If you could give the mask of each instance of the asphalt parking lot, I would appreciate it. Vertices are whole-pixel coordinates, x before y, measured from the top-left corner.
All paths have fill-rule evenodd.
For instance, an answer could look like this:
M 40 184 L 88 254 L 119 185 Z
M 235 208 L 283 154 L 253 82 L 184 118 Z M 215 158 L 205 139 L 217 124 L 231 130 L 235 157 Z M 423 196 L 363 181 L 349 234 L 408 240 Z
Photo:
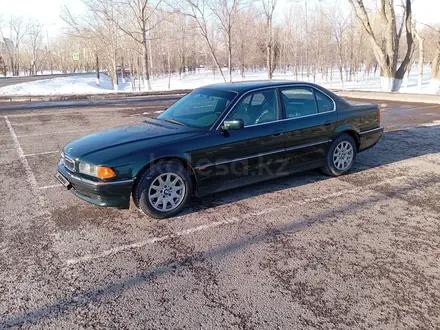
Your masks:
M 98 130 L 137 122 L 166 108 L 171 101 L 164 101 L 118 107 L 102 106 L 1 112 L 0 124 L 0 328 L 18 327 L 41 329 L 111 328 L 128 329 L 439 329 L 440 321 L 440 105 L 380 102 L 386 133 L 376 147 L 359 155 L 352 173 L 339 178 L 330 178 L 314 171 L 194 200 L 186 211 L 178 217 L 158 221 L 144 216 L 134 208 L 123 210 L 99 208 L 81 201 L 62 188 L 53 177 L 62 147 L 69 141 Z

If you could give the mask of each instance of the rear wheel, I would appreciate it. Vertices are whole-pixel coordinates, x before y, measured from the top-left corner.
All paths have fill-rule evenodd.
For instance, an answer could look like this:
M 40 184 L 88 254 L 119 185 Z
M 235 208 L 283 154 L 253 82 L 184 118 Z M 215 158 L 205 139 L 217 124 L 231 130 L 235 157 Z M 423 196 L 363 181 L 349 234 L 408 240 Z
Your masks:
M 321 170 L 326 174 L 332 176 L 339 176 L 349 171 L 353 165 L 356 158 L 357 153 L 357 149 L 356 144 L 354 140 L 349 134 L 343 134 L 336 138 L 333 142 L 330 148 L 329 148 L 326 160 L 326 165 Z
M 184 208 L 191 196 L 193 187 L 192 180 L 189 174 L 178 162 L 169 161 L 163 162 L 153 166 L 141 175 L 137 183 L 133 192 L 133 198 L 136 205 L 142 212 L 156 219 L 168 218 L 177 214 Z

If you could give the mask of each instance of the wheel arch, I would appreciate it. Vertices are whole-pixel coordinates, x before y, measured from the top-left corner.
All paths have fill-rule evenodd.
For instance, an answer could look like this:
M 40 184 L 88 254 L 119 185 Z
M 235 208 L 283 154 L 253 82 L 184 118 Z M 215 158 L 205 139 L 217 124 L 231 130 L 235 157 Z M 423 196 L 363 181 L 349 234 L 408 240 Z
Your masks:
M 347 134 L 351 136 L 354 140 L 356 144 L 357 151 L 359 151 L 360 147 L 360 137 L 359 130 L 354 127 L 351 125 L 344 125 L 339 127 L 334 131 L 333 140 L 334 140 L 343 134 Z
M 196 189 L 196 178 L 195 171 L 191 164 L 190 159 L 183 156 L 163 156 L 152 160 L 140 169 L 136 174 L 134 178 L 132 189 L 132 195 L 136 188 L 137 184 L 144 173 L 154 166 L 161 163 L 166 162 L 172 161 L 178 163 L 184 167 L 190 175 L 193 185 L 194 189 Z

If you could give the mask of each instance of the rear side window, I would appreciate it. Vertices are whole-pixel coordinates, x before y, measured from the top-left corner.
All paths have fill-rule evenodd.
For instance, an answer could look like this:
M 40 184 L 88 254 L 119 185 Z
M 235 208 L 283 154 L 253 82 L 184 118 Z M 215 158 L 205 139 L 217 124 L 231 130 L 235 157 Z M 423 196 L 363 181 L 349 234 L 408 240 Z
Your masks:
M 317 102 L 319 112 L 321 113 L 335 110 L 333 101 L 327 96 L 323 93 L 318 90 L 315 90 L 314 89 Z
M 315 98 L 312 88 L 306 87 L 293 87 L 289 88 L 281 89 L 282 97 L 286 112 L 286 118 L 296 118 L 314 114 L 318 113 Z

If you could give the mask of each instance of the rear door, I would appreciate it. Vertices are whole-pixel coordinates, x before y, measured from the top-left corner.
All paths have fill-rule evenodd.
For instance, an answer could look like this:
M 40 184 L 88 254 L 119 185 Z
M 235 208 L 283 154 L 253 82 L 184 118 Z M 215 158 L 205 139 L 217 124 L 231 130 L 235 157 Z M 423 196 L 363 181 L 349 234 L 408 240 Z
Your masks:
M 309 86 L 295 86 L 280 89 L 280 97 L 282 102 L 286 125 L 286 156 L 288 160 L 288 168 L 295 167 L 303 165 L 307 166 L 324 162 L 329 144 L 334 130 L 337 117 L 334 101 L 322 91 Z

